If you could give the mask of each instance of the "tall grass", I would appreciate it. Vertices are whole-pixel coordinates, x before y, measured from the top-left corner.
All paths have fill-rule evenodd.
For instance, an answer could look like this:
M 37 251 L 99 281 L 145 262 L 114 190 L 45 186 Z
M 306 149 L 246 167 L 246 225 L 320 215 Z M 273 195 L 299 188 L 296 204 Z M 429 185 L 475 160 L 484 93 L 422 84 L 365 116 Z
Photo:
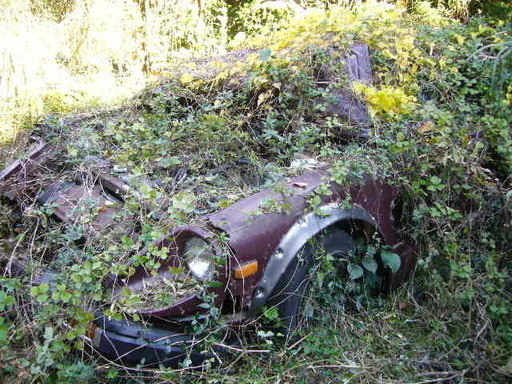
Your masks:
M 61 35 L 58 29 L 58 25 L 47 22 L 31 14 L 30 8 L 26 2 L 13 2 L 5 7 L 0 15 L 0 64 L 0 141 L 4 141 L 14 134 L 16 123 L 20 116 L 26 114 L 32 115 L 41 112 L 42 108 L 41 98 L 36 96 L 43 94 L 47 84 L 57 80 L 59 76 L 59 68 L 56 62 L 51 57 L 57 55 Z
M 97 105 L 106 105 L 141 88 L 147 81 L 147 74 L 162 72 L 173 58 L 187 56 L 197 53 L 215 53 L 223 50 L 227 42 L 227 9 L 222 1 L 208 1 L 199 9 L 199 2 L 162 0 L 88 0 L 63 2 L 46 0 L 0 0 L 0 167 L 9 157 L 7 149 L 15 142 L 24 125 L 43 114 L 68 112 L 84 106 Z

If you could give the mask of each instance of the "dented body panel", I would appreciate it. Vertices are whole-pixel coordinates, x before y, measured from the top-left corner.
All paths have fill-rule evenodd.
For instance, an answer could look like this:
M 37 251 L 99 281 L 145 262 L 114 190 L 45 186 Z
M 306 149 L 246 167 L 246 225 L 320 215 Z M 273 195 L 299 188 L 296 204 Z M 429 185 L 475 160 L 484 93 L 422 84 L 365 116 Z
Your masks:
M 33 150 L 27 154 L 25 158 L 17 160 L 0 173 L 0 194 L 13 200 L 22 201 L 27 198 L 32 197 L 40 191 L 34 182 L 39 181 L 38 172 L 43 168 L 51 167 L 52 163 L 56 163 L 56 155 L 52 146 L 48 143 L 41 140 Z

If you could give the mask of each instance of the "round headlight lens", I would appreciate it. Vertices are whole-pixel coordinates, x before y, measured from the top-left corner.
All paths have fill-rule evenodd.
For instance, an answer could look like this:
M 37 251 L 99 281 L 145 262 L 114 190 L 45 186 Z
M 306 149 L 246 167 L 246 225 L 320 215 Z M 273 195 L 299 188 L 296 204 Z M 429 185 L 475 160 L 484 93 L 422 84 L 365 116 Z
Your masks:
M 208 280 L 213 277 L 215 270 L 215 255 L 210 245 L 200 237 L 194 236 L 185 241 L 184 248 L 184 258 L 191 272 L 200 280 Z

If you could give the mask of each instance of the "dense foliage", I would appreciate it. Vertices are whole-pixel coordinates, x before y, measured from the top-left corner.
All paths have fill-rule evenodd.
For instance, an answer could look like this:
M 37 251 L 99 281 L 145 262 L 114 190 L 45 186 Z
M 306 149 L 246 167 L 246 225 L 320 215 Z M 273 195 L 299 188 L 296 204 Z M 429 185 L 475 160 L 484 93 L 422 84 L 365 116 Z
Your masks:
M 52 219 L 52 205 L 21 211 L 2 200 L 0 256 L 25 262 L 28 267 L 26 277 L 0 279 L 0 376 L 28 382 L 142 382 L 151 380 L 225 382 L 508 382 L 512 374 L 512 325 L 511 236 L 512 106 L 512 26 L 491 16 L 468 18 L 469 13 L 450 14 L 432 2 L 411 1 L 407 9 L 373 1 L 350 9 L 332 5 L 292 11 L 269 11 L 247 5 L 239 12 L 247 23 L 246 37 L 235 36 L 241 26 L 229 31 L 234 43 L 243 38 L 243 48 L 209 62 L 188 60 L 119 109 L 63 119 L 54 113 L 31 131 L 64 145 L 66 172 L 52 177 L 90 182 L 104 158 L 115 169 L 127 169 L 134 192 L 128 197 L 118 222 L 139 220 L 143 232 L 136 238 L 109 233 L 87 237 L 95 208 L 85 209 L 74 227 L 64 226 Z M 139 302 L 131 293 L 120 303 L 100 284 L 109 272 L 130 273 L 126 262 L 153 268 L 156 249 L 142 255 L 131 252 L 146 246 L 176 225 L 192 222 L 199 215 L 225 207 L 295 171 L 294 160 L 306 157 L 331 164 L 333 178 L 339 183 L 353 182 L 364 174 L 384 176 L 402 189 L 400 229 L 409 241 L 419 246 L 418 268 L 412 282 L 391 295 L 352 306 L 337 298 L 347 289 L 333 283 L 333 260 L 327 255 L 316 255 L 320 263 L 313 297 L 319 302 L 310 329 L 292 346 L 282 346 L 282 336 L 274 333 L 275 312 L 270 307 L 235 361 L 200 371 L 123 368 L 92 355 L 83 338 L 98 306 L 113 316 L 126 316 L 125 306 Z M 368 140 L 340 139 L 340 134 L 355 129 L 337 116 L 327 113 L 329 98 L 335 88 L 349 86 L 368 105 L 374 124 Z M 374 84 L 348 84 L 340 57 L 358 41 L 371 46 Z M 224 325 L 216 308 L 211 307 L 209 320 L 195 323 L 191 332 L 211 335 L 204 348 L 216 342 Z M 57 21 L 65 20 L 71 2 L 44 2 Z M 35 286 L 31 284 L 48 267 L 59 272 L 56 282 Z M 327 66 L 335 74 L 328 84 L 318 85 L 318 70 Z M 511 11 L 506 2 L 493 2 L 505 12 Z M 236 4 L 229 4 L 224 15 L 231 15 Z M 51 111 L 56 112 L 64 105 L 57 101 Z M 484 9 L 482 0 L 469 9 Z M 264 13 L 267 23 L 258 22 Z

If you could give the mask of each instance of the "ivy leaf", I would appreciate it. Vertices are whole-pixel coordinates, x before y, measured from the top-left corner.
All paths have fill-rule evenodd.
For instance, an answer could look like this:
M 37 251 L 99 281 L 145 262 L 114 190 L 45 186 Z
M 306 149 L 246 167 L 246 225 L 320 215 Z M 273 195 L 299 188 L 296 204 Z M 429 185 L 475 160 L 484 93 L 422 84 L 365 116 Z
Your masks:
M 394 274 L 397 272 L 401 265 L 401 259 L 399 255 L 388 250 L 383 249 L 381 253 L 381 258 L 385 266 L 389 266 Z
M 40 303 L 44 303 L 48 301 L 49 300 L 49 296 L 46 294 L 41 294 L 36 296 L 36 300 Z
M 377 262 L 375 261 L 373 257 L 366 256 L 362 261 L 362 264 L 365 269 L 374 274 L 376 273 L 378 266 Z
M 356 264 L 349 264 L 347 268 L 348 271 L 350 276 L 351 280 L 355 280 L 363 276 L 364 272 L 364 271 L 362 267 Z

